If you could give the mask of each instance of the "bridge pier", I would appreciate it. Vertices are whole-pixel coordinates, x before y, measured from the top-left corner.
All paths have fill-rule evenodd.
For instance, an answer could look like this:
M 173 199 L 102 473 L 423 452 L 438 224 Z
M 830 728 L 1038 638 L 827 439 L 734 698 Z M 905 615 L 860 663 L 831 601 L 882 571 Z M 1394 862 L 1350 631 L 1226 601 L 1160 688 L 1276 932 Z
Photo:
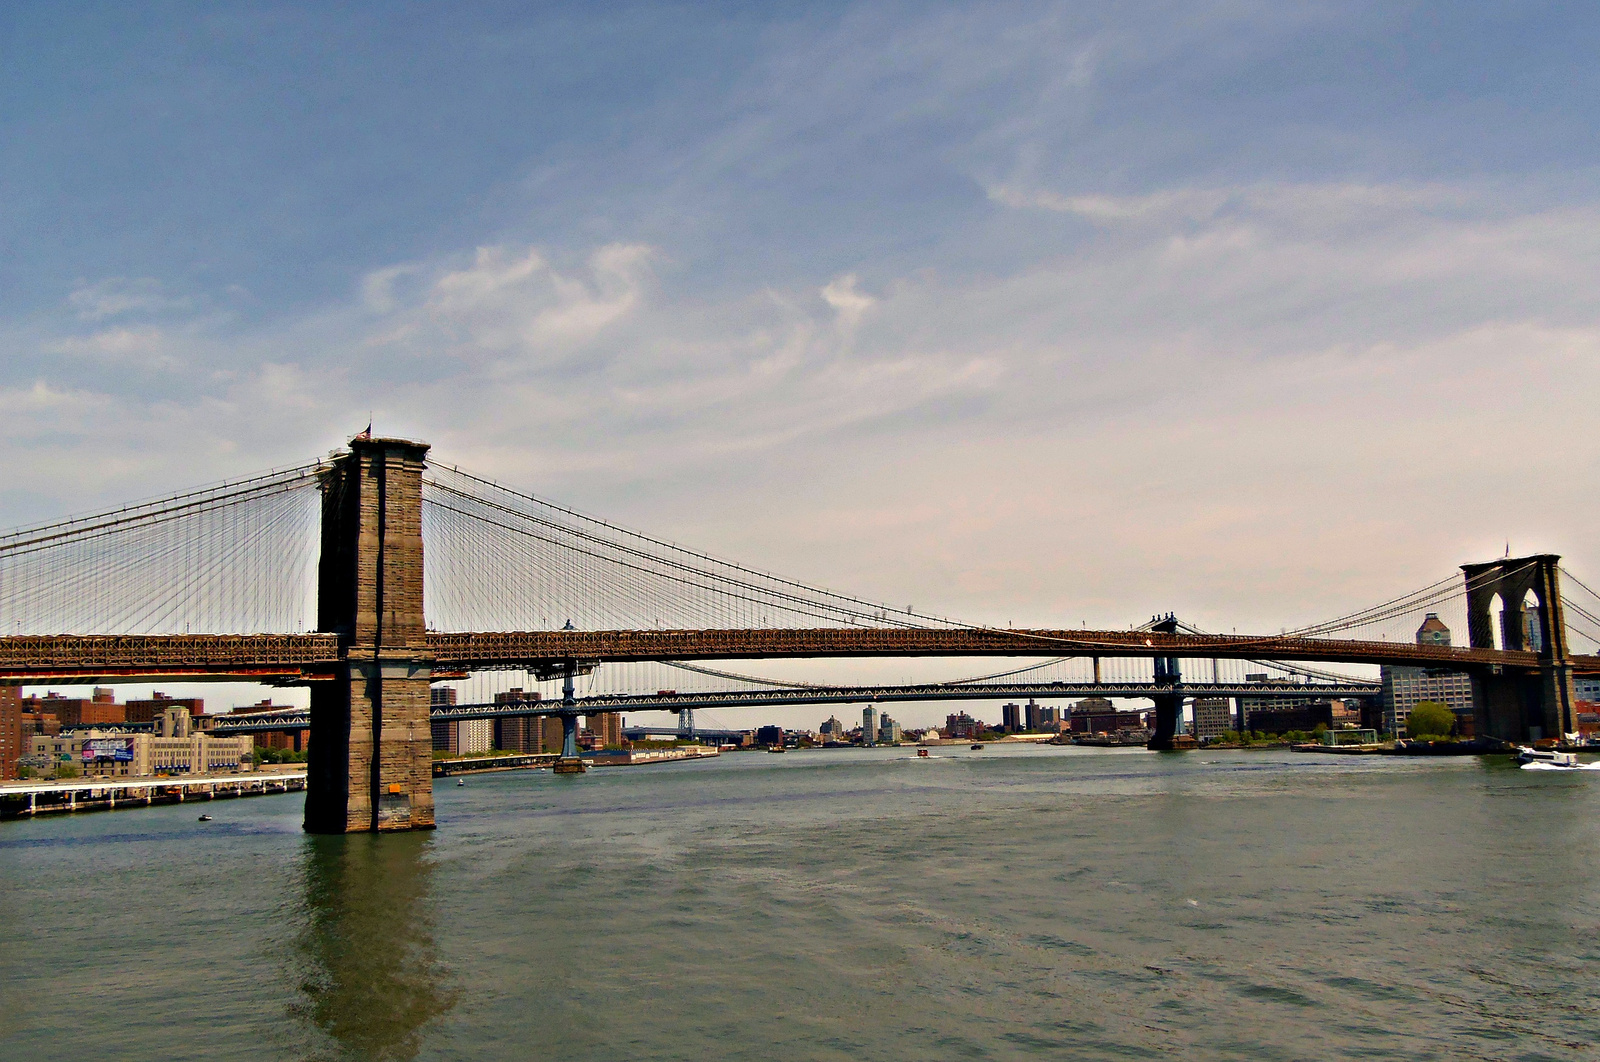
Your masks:
M 1181 693 L 1157 693 L 1152 698 L 1155 704 L 1155 726 L 1147 746 L 1151 750 L 1169 750 L 1174 748 L 1176 732 L 1182 709 L 1183 697 Z M 1154 658 L 1154 682 L 1159 687 L 1175 687 L 1181 682 L 1180 662 L 1178 657 L 1158 656 Z M 1177 633 L 1177 622 L 1174 615 L 1169 613 L 1166 618 L 1154 624 L 1150 629 L 1154 632 L 1173 634 Z
M 1559 581 L 1559 555 L 1536 555 L 1461 566 L 1466 580 L 1469 642 L 1472 648 L 1495 649 L 1495 622 L 1491 606 L 1497 594 L 1502 604 L 1501 648 L 1510 651 L 1538 651 L 1539 667 L 1525 670 L 1496 666 L 1473 673 L 1474 721 L 1477 734 L 1515 743 L 1541 737 L 1558 738 L 1577 729 L 1575 696 Z M 1525 603 L 1530 593 L 1538 603 L 1539 646 L 1528 646 Z
M 577 742 L 577 716 L 574 679 L 577 668 L 576 661 L 567 661 L 563 683 L 563 711 L 560 717 L 563 730 L 563 744 L 561 756 L 555 767 L 555 772 L 561 774 L 571 774 L 584 773 L 586 768 L 579 753 Z
M 403 439 L 352 439 L 350 453 L 336 459 L 322 484 L 322 528 L 318 594 L 318 630 L 338 634 L 340 661 L 336 679 L 312 685 L 310 720 L 316 736 L 309 753 L 305 829 L 317 833 L 425 829 L 434 827 L 430 709 L 431 655 L 428 650 L 423 612 L 423 566 L 421 524 L 421 481 L 428 445 Z

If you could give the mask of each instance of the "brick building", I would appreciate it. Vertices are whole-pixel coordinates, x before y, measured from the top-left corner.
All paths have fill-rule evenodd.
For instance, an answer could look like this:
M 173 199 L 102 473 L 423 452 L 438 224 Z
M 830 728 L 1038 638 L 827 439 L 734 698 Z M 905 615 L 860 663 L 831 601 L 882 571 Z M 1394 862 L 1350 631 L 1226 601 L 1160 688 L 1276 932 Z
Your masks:
M 621 713 L 609 712 L 586 716 L 587 728 L 593 733 L 594 748 L 621 748 L 623 743 L 623 718 Z
M 96 687 L 89 698 L 68 698 L 51 691 L 43 698 L 33 696 L 22 700 L 23 709 L 28 712 L 53 714 L 64 729 L 103 725 L 119 725 L 126 722 L 125 705 L 116 703 L 113 689 Z
M 0 779 L 11 779 L 17 777 L 17 760 L 28 752 L 24 746 L 23 713 L 18 688 L 10 686 L 0 687 Z
M 153 691 L 150 699 L 129 699 L 124 706 L 124 720 L 129 723 L 150 723 L 162 716 L 169 707 L 186 707 L 193 718 L 204 714 L 204 700 L 200 698 L 173 698 L 158 691 Z

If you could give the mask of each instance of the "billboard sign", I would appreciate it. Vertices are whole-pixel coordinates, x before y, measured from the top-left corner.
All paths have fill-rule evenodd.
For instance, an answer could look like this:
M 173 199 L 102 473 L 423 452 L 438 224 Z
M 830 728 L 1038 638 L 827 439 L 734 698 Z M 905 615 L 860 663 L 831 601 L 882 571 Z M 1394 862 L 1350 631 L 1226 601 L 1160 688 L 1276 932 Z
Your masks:
M 82 747 L 82 757 L 85 762 L 100 760 L 109 760 L 117 762 L 132 762 L 134 758 L 134 749 L 135 739 L 131 737 L 119 737 L 115 738 L 93 738 L 85 740 Z

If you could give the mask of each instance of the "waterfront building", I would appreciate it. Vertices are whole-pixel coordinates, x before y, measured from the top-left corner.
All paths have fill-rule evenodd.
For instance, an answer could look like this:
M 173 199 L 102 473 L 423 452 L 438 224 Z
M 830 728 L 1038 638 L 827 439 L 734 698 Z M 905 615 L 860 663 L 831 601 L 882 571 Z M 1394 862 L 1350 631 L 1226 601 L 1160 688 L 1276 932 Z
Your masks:
M 976 737 L 983 730 L 983 723 L 971 716 L 965 711 L 947 715 L 945 731 L 945 735 L 953 739 L 968 738 Z
M 1290 706 L 1282 706 L 1254 711 L 1250 716 L 1251 729 L 1264 734 L 1280 734 L 1292 731 L 1312 732 L 1319 725 L 1331 729 L 1333 724 L 1333 709 L 1331 701 L 1324 699 L 1309 704 Z
M 1192 735 L 1198 739 L 1216 738 L 1232 727 L 1232 710 L 1228 698 L 1195 698 L 1192 703 L 1193 721 Z
M 846 740 L 845 725 L 835 717 L 831 717 L 819 726 L 819 733 L 825 742 L 842 742 Z
M 903 729 L 899 723 L 885 714 L 880 719 L 877 739 L 880 743 L 889 744 L 898 744 L 904 737 Z
M 197 729 L 186 706 L 168 708 L 154 723 L 155 731 L 131 733 L 91 729 L 75 731 L 50 736 L 40 735 L 32 739 L 32 760 L 40 765 L 70 762 L 81 766 L 86 776 L 135 777 L 158 775 L 209 774 L 248 770 L 253 764 L 253 742 L 249 736 L 216 737 Z
M 755 729 L 755 743 L 767 747 L 782 747 L 785 743 L 785 736 L 784 731 L 780 726 L 766 725 Z
M 1468 675 L 1454 672 L 1434 674 L 1423 668 L 1384 665 L 1380 670 L 1382 686 L 1382 726 L 1385 731 L 1395 734 L 1401 733 L 1412 708 L 1421 701 L 1433 701 L 1446 704 L 1458 717 L 1457 733 L 1469 737 L 1473 732 L 1473 696 L 1471 680 Z M 1429 612 L 1416 634 L 1417 644 L 1451 645 L 1451 631 L 1435 614 Z
M 1600 703 L 1600 677 L 1575 677 L 1573 681 L 1575 699 L 1596 703 Z
M 868 706 L 863 709 L 862 740 L 863 745 L 871 745 L 875 743 L 878 728 L 877 719 L 877 712 L 874 706 Z
M 1100 710 L 1093 708 L 1084 711 L 1084 703 L 1101 702 L 1109 706 L 1112 702 L 1103 698 L 1089 698 L 1074 707 L 1069 717 L 1069 727 L 1072 732 L 1089 734 L 1112 733 L 1123 730 L 1136 730 L 1145 728 L 1147 711 Z

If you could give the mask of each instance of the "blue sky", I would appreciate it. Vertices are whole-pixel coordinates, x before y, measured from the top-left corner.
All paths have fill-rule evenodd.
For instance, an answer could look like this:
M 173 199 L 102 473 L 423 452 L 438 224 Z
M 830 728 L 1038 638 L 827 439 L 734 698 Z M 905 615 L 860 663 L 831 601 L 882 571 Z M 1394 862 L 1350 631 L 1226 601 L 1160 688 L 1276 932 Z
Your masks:
M 7 408 L 0 523 L 11 524 L 234 475 L 324 452 L 366 424 L 431 440 L 441 457 L 626 523 L 840 589 L 989 622 L 1121 624 L 1172 608 L 1208 626 L 1292 625 L 1387 597 L 1502 549 L 1550 549 L 1599 574 L 1595 393 L 1600 386 L 1600 203 L 1596 194 L 1600 10 L 1577 4 L 1221 3 L 909 4 L 7 5 L 0 13 L 0 398 Z

